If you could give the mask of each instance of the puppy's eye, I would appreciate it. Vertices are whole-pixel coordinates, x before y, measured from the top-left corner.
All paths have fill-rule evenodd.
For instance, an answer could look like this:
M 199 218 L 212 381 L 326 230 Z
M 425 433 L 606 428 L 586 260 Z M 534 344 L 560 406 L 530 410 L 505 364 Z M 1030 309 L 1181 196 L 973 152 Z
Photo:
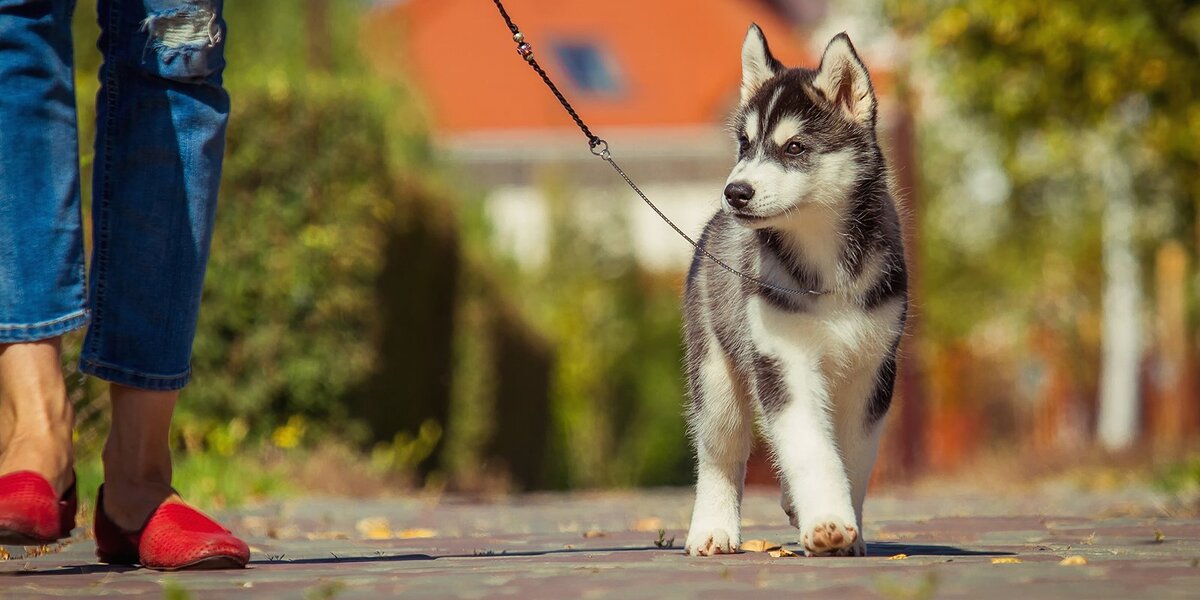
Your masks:
M 748 138 L 744 135 L 739 135 L 738 140 L 738 148 L 739 152 L 745 152 L 749 148 L 750 144 Z
M 787 143 L 784 149 L 785 153 L 792 156 L 799 156 L 805 152 L 805 148 L 801 143 L 794 141 Z

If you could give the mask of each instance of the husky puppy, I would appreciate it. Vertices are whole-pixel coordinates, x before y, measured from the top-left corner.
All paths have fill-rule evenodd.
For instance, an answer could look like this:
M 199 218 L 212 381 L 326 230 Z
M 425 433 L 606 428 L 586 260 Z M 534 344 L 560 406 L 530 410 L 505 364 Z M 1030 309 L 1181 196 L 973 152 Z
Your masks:
M 736 552 L 740 544 L 740 507 L 756 412 L 783 484 L 782 506 L 799 534 L 806 555 L 865 556 L 862 508 L 896 374 L 896 354 L 907 311 L 907 279 L 900 222 L 885 160 L 876 139 L 876 99 L 869 75 L 846 34 L 838 34 L 826 47 L 818 69 L 786 68 L 773 56 L 759 27 L 751 26 L 742 49 L 741 103 L 731 122 L 737 139 L 737 163 L 728 179 L 721 210 L 707 223 L 698 245 L 742 272 L 776 287 L 763 286 L 730 273 L 697 251 L 688 275 L 684 303 L 689 396 L 688 425 L 698 460 L 695 504 L 685 549 L 693 556 Z

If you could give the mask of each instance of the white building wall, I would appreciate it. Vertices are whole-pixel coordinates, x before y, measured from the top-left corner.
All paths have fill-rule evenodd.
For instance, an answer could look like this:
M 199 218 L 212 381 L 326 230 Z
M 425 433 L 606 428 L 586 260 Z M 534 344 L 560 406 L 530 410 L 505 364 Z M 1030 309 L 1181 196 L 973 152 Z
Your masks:
M 627 235 L 595 236 L 601 240 L 611 240 L 616 251 L 622 250 L 616 245 L 630 243 L 635 259 L 646 269 L 658 272 L 677 272 L 686 270 L 694 250 L 631 190 L 625 187 L 592 187 L 579 188 L 570 195 L 575 216 L 584 228 L 613 227 L 611 211 L 615 209 L 628 228 Z M 503 185 L 492 187 L 486 198 L 486 213 L 492 224 L 496 249 L 528 268 L 536 269 L 544 265 L 548 257 L 550 237 L 550 211 L 546 194 L 535 186 Z M 642 189 L 655 204 L 688 235 L 697 239 L 705 223 L 719 207 L 722 180 L 673 184 L 647 184 Z

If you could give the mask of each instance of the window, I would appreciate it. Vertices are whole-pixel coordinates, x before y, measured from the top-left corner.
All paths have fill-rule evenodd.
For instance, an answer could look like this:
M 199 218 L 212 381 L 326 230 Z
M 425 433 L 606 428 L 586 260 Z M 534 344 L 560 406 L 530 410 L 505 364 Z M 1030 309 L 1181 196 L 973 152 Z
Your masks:
M 606 55 L 594 44 L 588 43 L 571 42 L 555 44 L 556 54 L 572 83 L 579 89 L 587 93 L 602 94 L 614 94 L 621 90 L 617 75 Z

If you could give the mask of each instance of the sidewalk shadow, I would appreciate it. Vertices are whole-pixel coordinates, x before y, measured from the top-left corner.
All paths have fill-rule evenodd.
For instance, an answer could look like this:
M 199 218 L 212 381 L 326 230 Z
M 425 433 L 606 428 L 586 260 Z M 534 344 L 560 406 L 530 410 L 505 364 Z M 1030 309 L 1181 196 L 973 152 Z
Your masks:
M 867 542 L 867 557 L 893 556 L 899 554 L 904 554 L 908 556 L 945 556 L 949 557 L 960 556 L 1012 556 L 1017 553 L 1005 551 L 968 550 L 954 546 L 930 544 L 911 544 L 899 542 Z
M 411 554 L 396 555 L 378 554 L 351 556 L 338 556 L 289 559 L 285 558 L 252 560 L 249 567 L 262 567 L 276 565 L 320 565 L 422 561 L 428 561 L 442 559 L 469 559 L 473 558 L 486 559 L 533 557 L 567 553 L 612 552 L 679 551 L 678 548 L 660 548 L 649 546 L 643 547 L 550 549 L 548 550 L 512 551 L 505 550 L 497 552 L 489 551 L 470 554 L 453 554 L 445 555 Z M 91 564 L 68 566 L 31 570 L 23 570 L 0 572 L 0 577 L 18 577 L 122 573 L 139 570 L 139 566 Z
M 333 556 L 329 558 L 305 558 L 292 560 L 262 561 L 251 561 L 251 565 L 288 564 L 325 564 L 381 562 L 450 559 L 470 559 L 474 558 L 485 559 L 532 557 L 560 554 L 662 551 L 681 551 L 681 548 L 660 548 L 653 546 L 639 547 L 582 548 L 510 551 L 482 551 L 471 554 L 452 554 L 432 556 L 426 554 L 349 556 L 345 557 Z
M 250 561 L 250 567 L 262 567 L 276 565 L 319 565 L 429 561 L 441 559 L 493 559 L 535 557 L 562 554 L 634 552 L 658 552 L 683 555 L 682 547 L 662 548 L 654 546 L 638 546 L 634 547 L 566 548 L 519 551 L 482 551 L 471 554 L 451 554 L 445 555 L 411 554 L 394 555 L 380 554 L 353 556 L 341 556 L 333 555 L 329 557 L 288 559 L 284 558 L 255 560 Z M 1015 552 L 974 550 L 947 545 L 925 544 L 909 544 L 897 542 L 872 542 L 867 544 L 867 557 L 885 557 L 903 554 L 911 557 L 918 556 L 1014 556 Z M 0 577 L 13 577 L 123 573 L 137 570 L 140 568 L 124 565 L 89 564 L 25 571 L 0 572 Z
M 121 573 L 139 570 L 140 567 L 128 565 L 114 565 L 99 563 L 56 567 L 47 569 L 27 570 L 20 570 L 5 572 L 0 572 L 0 577 L 15 577 L 61 575 L 79 575 Z

